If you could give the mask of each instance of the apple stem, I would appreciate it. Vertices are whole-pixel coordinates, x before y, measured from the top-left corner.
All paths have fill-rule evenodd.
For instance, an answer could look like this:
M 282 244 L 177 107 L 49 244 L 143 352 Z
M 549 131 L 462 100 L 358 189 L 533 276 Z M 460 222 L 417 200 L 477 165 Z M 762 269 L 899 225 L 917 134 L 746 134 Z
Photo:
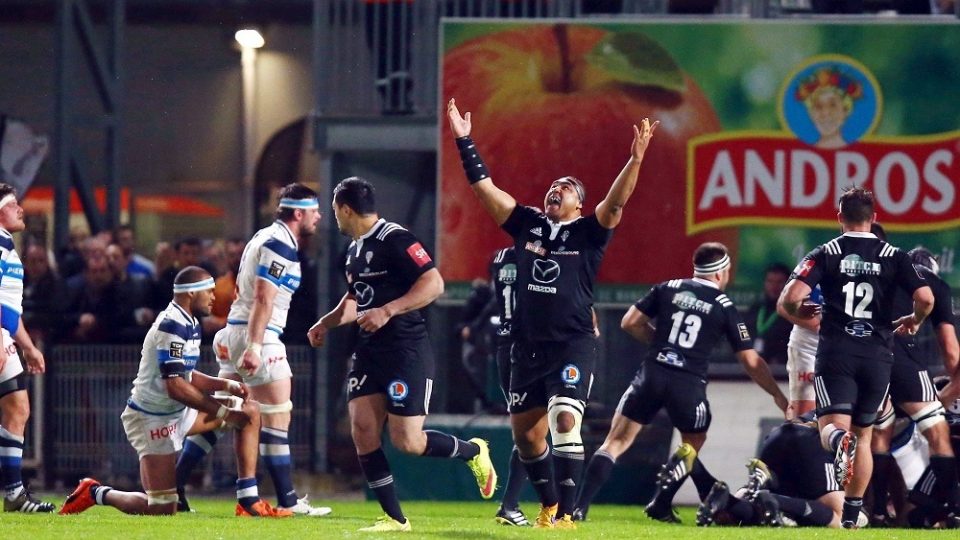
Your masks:
M 560 56 L 561 66 L 560 74 L 561 78 L 560 83 L 560 90 L 564 93 L 570 93 L 572 90 L 572 83 L 571 79 L 572 65 L 570 57 L 570 51 L 568 33 L 566 24 L 558 24 L 553 26 L 553 31 L 557 40 Z

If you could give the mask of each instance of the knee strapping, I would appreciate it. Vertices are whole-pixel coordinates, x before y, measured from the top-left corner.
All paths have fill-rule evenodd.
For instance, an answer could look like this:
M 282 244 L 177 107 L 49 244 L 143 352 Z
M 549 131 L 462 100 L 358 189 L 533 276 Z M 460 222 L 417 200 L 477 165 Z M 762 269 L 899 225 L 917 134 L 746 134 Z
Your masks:
M 260 411 L 261 415 L 272 414 L 279 414 L 291 412 L 293 408 L 293 402 L 289 400 L 284 403 L 278 404 L 272 404 L 260 403 Z
M 584 403 L 576 399 L 557 395 L 548 402 L 548 418 L 554 452 L 584 454 L 584 449 L 581 434 L 581 427 Z M 558 426 L 559 422 L 559 415 L 564 412 L 568 413 L 574 418 L 574 424 L 572 429 L 564 433 L 559 432 Z
M 242 410 L 243 399 L 237 396 L 235 396 L 225 391 L 216 391 L 213 396 L 216 400 L 220 402 L 232 410 Z
M 874 423 L 874 427 L 877 429 L 884 429 L 888 428 L 893 425 L 896 416 L 893 408 L 890 408 L 878 416 Z
M 945 416 L 945 410 L 940 402 L 931 402 L 919 411 L 910 416 L 913 421 L 917 423 L 917 428 L 922 432 L 940 423 L 946 421 Z
M 147 490 L 146 493 L 148 506 L 164 505 L 178 502 L 178 497 L 176 488 L 165 490 Z

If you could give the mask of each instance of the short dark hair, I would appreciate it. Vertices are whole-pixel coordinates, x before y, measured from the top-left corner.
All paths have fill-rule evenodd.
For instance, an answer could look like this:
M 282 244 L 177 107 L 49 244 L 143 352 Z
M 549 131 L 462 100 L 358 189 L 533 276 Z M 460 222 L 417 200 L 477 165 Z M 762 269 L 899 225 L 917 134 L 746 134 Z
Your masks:
M 376 214 L 375 191 L 373 185 L 368 181 L 361 177 L 354 176 L 344 179 L 334 188 L 333 195 L 333 202 L 339 206 L 345 205 L 350 207 L 356 213 L 362 215 Z
M 938 267 L 937 257 L 925 247 L 920 246 L 913 249 L 908 252 L 912 264 L 922 266 L 932 270 L 933 269 Z
M 717 242 L 705 242 L 696 249 L 693 255 L 693 262 L 694 266 L 705 266 L 720 261 L 724 256 L 728 254 L 728 250 L 724 244 Z
M 780 262 L 775 262 L 770 264 L 765 268 L 764 275 L 771 273 L 778 273 L 789 277 L 792 273 L 792 269 L 786 265 Z
M 9 184 L 5 183 L 0 183 L 0 198 L 6 197 L 6 196 L 11 194 L 16 195 L 17 191 L 15 187 Z
M 202 241 L 197 237 L 187 237 L 178 240 L 174 245 L 175 250 L 179 251 L 181 247 L 185 246 L 202 247 Z
M 197 282 L 207 278 L 212 277 L 208 271 L 198 266 L 187 266 L 177 273 L 174 279 L 174 284 L 178 285 Z
M 859 223 L 868 222 L 872 220 L 874 213 L 874 197 L 872 192 L 859 187 L 855 187 L 847 190 L 842 194 L 839 200 L 840 212 L 845 223 Z
M 281 188 L 278 195 L 280 199 L 288 198 L 289 199 L 299 200 L 317 198 L 317 193 L 312 189 L 300 183 L 294 182 L 287 185 Z M 298 209 L 286 207 L 278 207 L 275 216 L 279 221 L 289 221 L 293 219 L 294 212 Z

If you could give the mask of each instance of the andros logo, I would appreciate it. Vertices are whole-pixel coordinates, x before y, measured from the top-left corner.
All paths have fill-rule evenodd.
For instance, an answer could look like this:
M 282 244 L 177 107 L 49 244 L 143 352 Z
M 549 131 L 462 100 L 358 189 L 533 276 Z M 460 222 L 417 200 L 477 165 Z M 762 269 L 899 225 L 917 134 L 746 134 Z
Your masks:
M 388 391 L 388 395 L 392 401 L 396 401 L 396 402 L 404 400 L 408 396 L 409 390 L 408 384 L 401 380 L 394 380 L 389 384 Z

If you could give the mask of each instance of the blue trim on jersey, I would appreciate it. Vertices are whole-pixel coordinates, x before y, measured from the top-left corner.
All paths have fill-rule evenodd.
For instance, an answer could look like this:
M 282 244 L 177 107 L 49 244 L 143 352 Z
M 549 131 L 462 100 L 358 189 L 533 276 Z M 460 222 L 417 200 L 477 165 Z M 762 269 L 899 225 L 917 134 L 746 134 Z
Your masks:
M 160 324 L 158 328 L 159 331 L 180 337 L 185 340 L 198 339 L 200 338 L 199 332 L 196 328 L 187 326 L 171 319 L 167 319 Z
M 237 319 L 227 319 L 227 325 L 244 326 L 248 325 L 248 321 L 241 320 Z M 280 335 L 283 333 L 283 330 L 277 327 L 268 324 L 266 329 L 274 332 Z
M 184 355 L 180 358 L 175 358 L 171 356 L 169 350 L 165 349 L 159 349 L 157 352 L 158 361 L 163 362 L 172 361 L 188 363 L 186 362 L 192 362 L 195 364 L 200 358 L 200 354 L 194 355 Z
M 0 233 L 0 248 L 12 251 L 15 247 L 12 236 L 8 236 Z
M 19 327 L 21 315 L 16 309 L 6 305 L 0 305 L 0 327 L 7 330 L 12 337 L 16 333 Z
M 132 409 L 145 414 L 153 416 L 167 416 L 179 413 L 183 411 L 186 407 L 181 407 L 180 409 L 168 412 L 156 412 L 147 410 L 138 405 L 132 398 L 128 398 L 127 405 Z
M 262 265 L 258 265 L 257 270 L 256 276 L 278 287 L 282 286 L 281 285 L 281 280 L 273 276 L 269 273 L 269 268 Z
M 24 268 L 22 264 L 15 263 L 11 263 L 4 261 L 0 261 L 0 274 L 3 277 L 8 277 L 20 280 L 24 280 Z
M 294 294 L 299 287 L 302 279 L 298 276 L 294 276 L 289 274 L 285 274 L 280 281 L 279 286 Z
M 296 249 L 275 238 L 269 239 L 261 246 L 272 251 L 278 255 L 292 262 L 298 262 L 299 260 Z

